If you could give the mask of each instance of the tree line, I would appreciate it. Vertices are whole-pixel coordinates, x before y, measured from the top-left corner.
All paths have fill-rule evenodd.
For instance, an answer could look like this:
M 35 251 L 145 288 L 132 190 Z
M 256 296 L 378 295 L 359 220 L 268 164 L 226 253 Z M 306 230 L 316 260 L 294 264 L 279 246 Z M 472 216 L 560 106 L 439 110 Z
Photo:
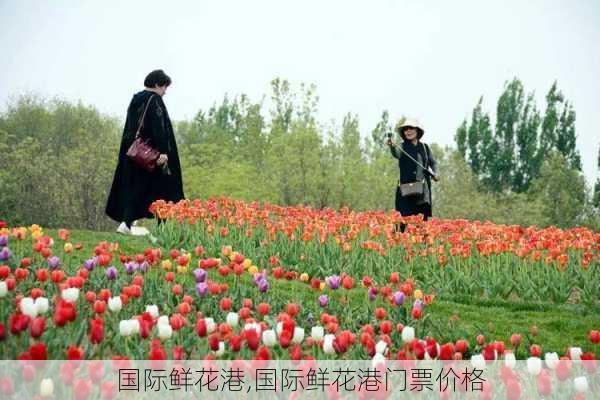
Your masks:
M 385 110 L 376 126 L 361 128 L 357 114 L 347 113 L 339 124 L 324 125 L 317 121 L 318 98 L 315 85 L 301 85 L 295 89 L 287 80 L 276 79 L 271 82 L 270 107 L 243 96 L 225 97 L 207 110 L 201 110 L 191 119 L 174 123 L 182 165 L 186 198 L 205 198 L 222 195 L 250 201 L 267 201 L 283 205 L 303 204 L 317 208 L 392 209 L 399 168 L 383 141 L 395 122 Z M 464 121 L 457 129 L 455 147 L 430 146 L 439 160 L 442 181 L 434 187 L 434 215 L 439 217 L 490 220 L 498 223 L 564 227 L 584 224 L 599 229 L 597 193 L 591 194 L 581 173 L 581 161 L 575 145 L 575 113 L 554 84 L 547 97 L 552 96 L 553 109 L 541 116 L 531 94 L 525 98 L 521 82 L 514 80 L 507 84 L 499 101 L 496 127 L 492 129 L 490 116 L 483 112 L 481 99 L 474 109 L 470 121 Z M 27 95 L 10 102 L 0 116 L 0 169 L 0 218 L 15 224 L 37 224 L 102 230 L 114 228 L 114 224 L 104 216 L 104 206 L 116 163 L 123 121 L 82 103 Z

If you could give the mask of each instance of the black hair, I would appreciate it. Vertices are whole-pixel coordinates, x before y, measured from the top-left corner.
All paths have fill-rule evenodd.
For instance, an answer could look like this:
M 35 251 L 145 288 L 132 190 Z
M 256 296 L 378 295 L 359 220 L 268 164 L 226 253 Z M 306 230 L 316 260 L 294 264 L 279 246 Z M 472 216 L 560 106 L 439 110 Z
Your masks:
M 157 86 L 169 86 L 172 82 L 169 76 L 165 74 L 163 70 L 159 69 L 160 70 L 155 70 L 149 73 L 146 77 L 144 81 L 144 86 L 149 88 L 153 88 Z
M 404 141 L 406 141 L 405 130 L 408 128 L 413 128 L 417 130 L 417 139 L 421 139 L 424 133 L 424 132 L 421 128 L 415 127 L 405 126 L 397 130 L 398 133 Z

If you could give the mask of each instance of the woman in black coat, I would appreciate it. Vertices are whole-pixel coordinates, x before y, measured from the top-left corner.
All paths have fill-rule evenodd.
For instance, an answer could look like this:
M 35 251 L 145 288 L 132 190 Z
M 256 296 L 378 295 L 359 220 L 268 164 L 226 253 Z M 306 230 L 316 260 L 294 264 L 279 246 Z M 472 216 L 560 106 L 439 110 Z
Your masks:
M 393 156 L 398 159 L 400 174 L 399 184 L 396 189 L 395 208 L 403 216 L 408 216 L 422 214 L 426 220 L 432 216 L 431 180 L 438 181 L 437 163 L 428 145 L 420 141 L 425 132 L 417 120 L 408 120 L 396 127 L 396 131 L 404 141 L 400 145 L 396 145 L 390 138 L 387 143 Z M 408 195 L 401 190 L 401 185 L 415 182 L 423 182 L 423 190 L 419 195 Z M 400 228 L 403 233 L 405 224 L 401 224 Z
M 184 198 L 181 170 L 174 133 L 166 107 L 162 99 L 168 87 L 171 83 L 171 79 L 161 70 L 156 70 L 147 75 L 144 84 L 146 89 L 134 95 L 129 105 L 119 153 L 119 158 L 106 208 L 107 215 L 116 221 L 121 223 L 117 231 L 121 233 L 131 233 L 131 226 L 134 221 L 143 218 L 152 218 L 149 208 L 152 202 L 160 199 L 176 202 Z M 148 172 L 129 159 L 126 154 L 134 139 L 146 108 L 140 133 L 141 137 L 149 140 L 150 145 L 161 153 L 153 172 Z

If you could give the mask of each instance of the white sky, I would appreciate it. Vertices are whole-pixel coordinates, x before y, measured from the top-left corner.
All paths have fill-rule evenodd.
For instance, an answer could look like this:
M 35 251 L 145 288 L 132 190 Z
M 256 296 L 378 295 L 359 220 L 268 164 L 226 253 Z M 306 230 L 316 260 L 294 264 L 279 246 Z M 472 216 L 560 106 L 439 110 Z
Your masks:
M 597 152 L 600 140 L 600 0 L 556 1 L 308 1 L 261 0 L 175 1 L 64 1 L 0 0 L 0 107 L 4 107 L 9 98 L 25 92 L 85 101 L 103 112 L 123 117 L 132 94 L 141 88 L 144 76 L 152 69 L 163 68 L 175 81 L 165 99 L 173 119 L 191 119 L 199 109 L 206 109 L 227 94 L 247 93 L 256 102 L 269 92 L 269 83 L 275 76 L 288 79 L 297 87 L 300 82 L 315 83 L 320 98 L 319 117 L 324 124 L 334 119 L 339 123 L 346 112 L 358 113 L 362 134 L 369 134 L 385 108 L 394 119 L 403 115 L 419 117 L 426 127 L 426 141 L 451 145 L 457 125 L 469 114 L 481 94 L 487 111 L 493 111 L 504 82 L 515 76 L 521 79 L 527 92 L 535 90 L 540 108 L 544 107 L 543 97 L 555 79 L 577 112 L 578 143 L 588 184 L 595 181 Z

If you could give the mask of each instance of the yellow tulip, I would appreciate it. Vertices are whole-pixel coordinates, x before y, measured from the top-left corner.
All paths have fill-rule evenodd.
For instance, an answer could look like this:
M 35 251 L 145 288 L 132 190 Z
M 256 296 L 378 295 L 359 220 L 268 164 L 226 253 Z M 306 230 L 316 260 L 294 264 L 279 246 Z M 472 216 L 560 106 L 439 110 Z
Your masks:
M 64 252 L 67 253 L 71 253 L 73 250 L 73 245 L 70 243 L 68 242 L 64 244 Z
M 247 269 L 251 267 L 252 265 L 252 261 L 249 259 L 245 259 L 243 263 L 244 268 Z
M 414 291 L 414 295 L 415 299 L 422 299 L 423 297 L 423 292 L 419 289 L 418 289 Z
M 320 290 L 322 291 L 324 290 L 326 286 L 325 282 L 321 282 L 320 285 Z
M 31 235 L 33 239 L 37 240 L 38 239 L 42 236 L 43 236 L 43 232 L 39 230 L 34 230 L 36 231 L 32 231 Z
M 306 273 L 302 273 L 300 276 L 300 281 L 305 282 L 307 282 L 309 279 L 309 275 Z
M 248 268 L 248 272 L 253 275 L 258 272 L 258 268 L 255 266 L 251 266 Z
M 182 266 L 178 265 L 177 268 L 177 273 L 181 274 L 185 274 L 189 271 L 188 270 L 187 266 Z
M 161 266 L 164 270 L 170 270 L 172 269 L 172 265 L 171 261 L 167 259 L 162 261 Z

